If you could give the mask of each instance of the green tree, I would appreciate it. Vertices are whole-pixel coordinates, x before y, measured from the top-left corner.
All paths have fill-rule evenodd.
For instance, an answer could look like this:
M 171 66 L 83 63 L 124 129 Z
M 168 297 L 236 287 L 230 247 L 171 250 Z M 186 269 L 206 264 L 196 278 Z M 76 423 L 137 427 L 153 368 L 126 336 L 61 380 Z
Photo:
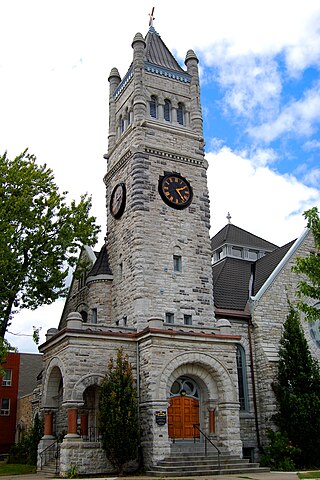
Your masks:
M 300 298 L 297 307 L 306 315 L 306 319 L 310 322 L 315 322 L 320 319 L 320 310 L 319 306 L 320 294 L 320 222 L 319 213 L 317 207 L 313 207 L 313 208 L 305 212 L 304 215 L 308 222 L 307 225 L 313 234 L 316 248 L 316 252 L 311 252 L 306 258 L 298 257 L 296 261 L 296 265 L 293 267 L 293 271 L 299 274 L 303 274 L 304 278 L 299 281 L 298 286 L 297 293 Z M 310 303 L 310 299 L 314 300 L 313 304 Z M 309 298 L 309 303 L 304 299 Z
M 13 314 L 23 308 L 34 309 L 43 304 L 49 304 L 66 294 L 65 280 L 70 266 L 75 266 L 79 249 L 83 244 L 95 245 L 100 228 L 95 225 L 95 218 L 89 215 L 92 200 L 87 194 L 83 195 L 79 203 L 72 201 L 69 206 L 66 202 L 67 192 L 59 193 L 52 171 L 46 165 L 40 166 L 36 163 L 36 157 L 26 150 L 13 160 L 8 159 L 6 152 L 0 158 L 0 338 L 4 338 Z
M 39 442 L 43 435 L 43 421 L 40 419 L 38 414 L 36 414 L 33 425 L 27 432 L 25 432 L 21 440 L 15 445 L 11 448 L 9 458 L 9 463 L 26 463 L 32 465 L 37 465 L 37 456 L 38 446 Z
M 282 337 L 280 342 L 278 370 L 274 390 L 278 406 L 278 412 L 274 418 L 276 424 L 282 434 L 287 436 L 293 447 L 298 448 L 301 454 L 297 457 L 297 467 L 311 467 L 320 465 L 319 453 L 320 449 L 320 372 L 318 364 L 311 354 L 303 333 L 298 312 L 290 305 L 290 310 L 284 326 Z
M 132 367 L 128 360 L 128 357 L 123 354 L 123 350 L 119 348 L 115 362 L 111 357 L 108 367 L 108 371 L 102 383 L 101 388 L 99 411 L 99 425 L 103 447 L 106 452 L 106 456 L 113 466 L 121 474 L 126 463 L 131 460 L 137 459 L 140 440 L 136 391 L 133 380 L 132 371 Z

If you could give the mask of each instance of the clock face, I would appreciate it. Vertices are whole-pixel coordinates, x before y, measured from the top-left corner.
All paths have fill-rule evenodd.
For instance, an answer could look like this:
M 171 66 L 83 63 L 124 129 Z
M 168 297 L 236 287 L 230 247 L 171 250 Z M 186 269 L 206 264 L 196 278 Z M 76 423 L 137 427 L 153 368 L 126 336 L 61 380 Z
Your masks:
M 173 208 L 179 209 L 183 209 L 187 207 L 191 204 L 193 195 L 192 188 L 188 181 L 177 173 L 171 173 L 159 178 L 159 192 L 162 198 L 166 204 Z
M 125 184 L 123 183 L 118 183 L 114 188 L 111 195 L 110 206 L 110 211 L 114 218 L 120 218 L 124 211 L 126 202 L 126 191 Z

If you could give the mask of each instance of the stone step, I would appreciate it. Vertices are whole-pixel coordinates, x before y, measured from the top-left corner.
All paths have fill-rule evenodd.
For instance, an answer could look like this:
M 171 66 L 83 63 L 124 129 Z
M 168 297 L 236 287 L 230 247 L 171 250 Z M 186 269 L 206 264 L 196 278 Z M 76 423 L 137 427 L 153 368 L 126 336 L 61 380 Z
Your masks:
M 214 467 L 210 470 L 204 469 L 206 470 L 197 469 L 196 471 L 194 470 L 182 471 L 182 470 L 174 472 L 163 471 L 158 471 L 153 469 L 146 472 L 146 474 L 150 476 L 161 477 L 179 477 L 198 476 L 217 475 L 221 474 L 225 475 L 240 474 L 248 474 L 269 472 L 271 470 L 267 468 L 258 467 L 246 468 L 232 468 L 232 466 L 221 469 Z
M 213 469 L 219 469 L 223 470 L 225 469 L 242 468 L 249 469 L 250 471 L 254 468 L 258 468 L 260 464 L 256 463 L 251 463 L 245 462 L 241 464 L 231 462 L 227 464 L 220 464 L 220 468 L 217 463 L 211 464 L 202 464 L 204 463 L 193 464 L 191 470 L 196 473 L 198 470 L 202 470 L 209 471 Z M 153 467 L 152 470 L 162 472 L 160 471 L 174 472 L 179 471 L 186 472 L 190 471 L 190 465 L 161 465 L 157 464 L 159 465 Z
M 57 468 L 59 468 L 59 464 L 57 467 L 56 465 L 56 461 L 54 460 L 52 460 L 43 465 L 41 469 L 37 472 L 40 473 L 44 475 L 54 477 L 52 476 L 57 476 L 58 473 Z
M 218 458 L 218 455 L 219 456 L 217 452 L 207 452 L 207 455 L 203 452 L 173 452 L 175 453 L 171 453 L 168 457 L 165 458 L 174 458 L 178 459 L 185 458 L 191 459 L 189 458 Z M 237 455 L 232 455 L 226 452 L 222 452 L 221 454 L 220 452 L 220 458 L 239 458 L 239 456 Z
M 182 457 L 176 458 L 172 457 L 162 460 L 158 462 L 158 466 L 187 466 L 187 467 L 199 465 L 218 465 L 218 457 L 206 457 L 202 457 L 180 458 Z M 245 459 L 241 459 L 237 457 L 232 458 L 228 457 L 220 457 L 220 465 L 239 464 L 239 465 L 244 464 L 248 464 L 248 461 Z

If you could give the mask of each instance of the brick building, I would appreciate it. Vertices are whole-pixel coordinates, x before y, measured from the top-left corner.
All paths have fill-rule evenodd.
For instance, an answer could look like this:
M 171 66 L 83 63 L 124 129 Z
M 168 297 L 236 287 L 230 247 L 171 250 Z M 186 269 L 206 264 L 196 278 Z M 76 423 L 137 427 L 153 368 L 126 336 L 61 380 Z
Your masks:
M 5 362 L 2 366 L 5 371 L 5 375 L 0 378 L 0 453 L 8 453 L 17 438 L 19 439 L 19 434 L 32 425 L 33 414 L 31 402 L 32 402 L 32 393 L 37 383 L 37 377 L 42 369 L 42 355 L 37 354 L 17 353 L 9 353 Z

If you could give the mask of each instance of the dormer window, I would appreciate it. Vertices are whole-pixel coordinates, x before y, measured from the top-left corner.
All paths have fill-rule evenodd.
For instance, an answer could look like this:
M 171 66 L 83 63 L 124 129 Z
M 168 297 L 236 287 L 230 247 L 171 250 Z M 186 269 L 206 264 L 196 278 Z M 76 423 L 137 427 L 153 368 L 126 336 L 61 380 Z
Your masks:
M 153 118 L 157 118 L 157 100 L 156 96 L 151 96 L 150 103 L 149 102 L 150 112 L 150 116 Z

